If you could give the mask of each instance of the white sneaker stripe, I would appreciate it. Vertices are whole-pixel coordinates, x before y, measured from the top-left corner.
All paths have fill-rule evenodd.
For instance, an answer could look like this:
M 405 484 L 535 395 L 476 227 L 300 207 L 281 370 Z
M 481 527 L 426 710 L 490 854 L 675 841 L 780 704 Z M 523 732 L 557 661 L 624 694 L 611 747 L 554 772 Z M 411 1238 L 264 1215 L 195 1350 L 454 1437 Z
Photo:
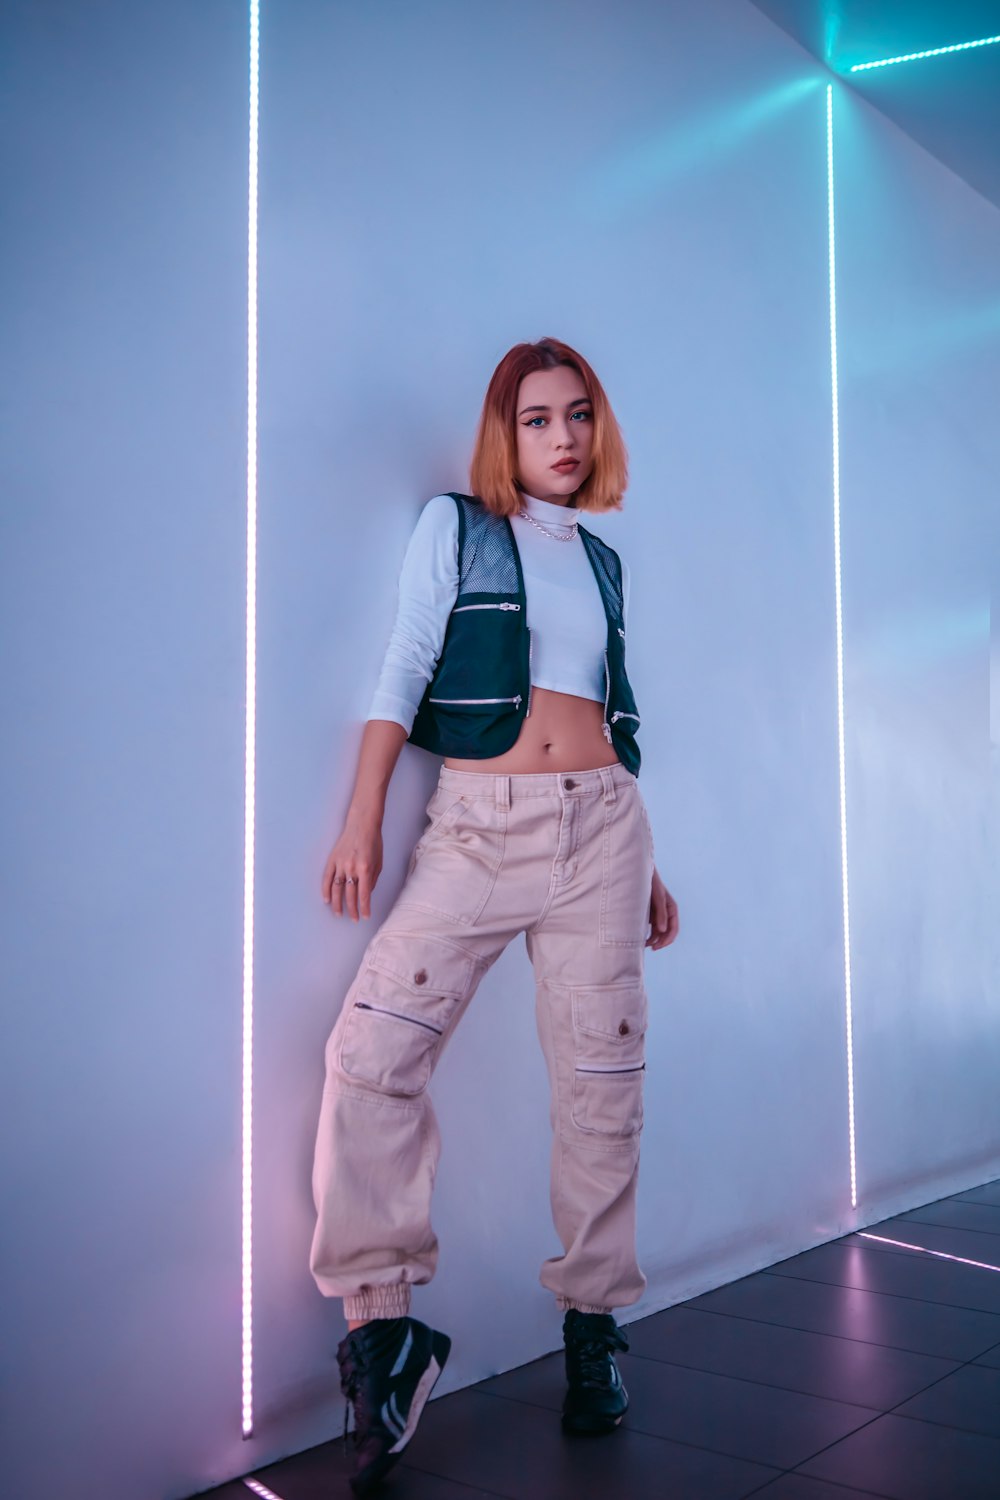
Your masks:
M 417 1385 L 411 1403 L 405 1430 L 390 1452 L 397 1453 L 404 1448 L 412 1436 L 425 1404 L 442 1369 L 433 1355 Z
M 406 1337 L 392 1369 L 390 1373 L 390 1379 L 395 1378 L 402 1370 L 411 1348 L 413 1344 L 413 1332 L 412 1326 L 408 1328 Z
M 404 1430 L 404 1426 L 396 1416 L 391 1412 L 389 1400 L 383 1404 L 381 1412 L 383 1422 L 393 1436 L 398 1440 L 401 1436 Z

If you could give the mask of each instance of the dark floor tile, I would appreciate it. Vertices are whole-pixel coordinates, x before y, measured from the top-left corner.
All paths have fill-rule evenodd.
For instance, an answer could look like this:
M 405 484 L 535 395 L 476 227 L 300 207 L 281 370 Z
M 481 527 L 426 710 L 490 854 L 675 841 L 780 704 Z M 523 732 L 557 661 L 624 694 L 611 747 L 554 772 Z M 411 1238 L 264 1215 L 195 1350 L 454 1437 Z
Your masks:
M 873 1410 L 626 1354 L 617 1359 L 631 1401 L 627 1419 L 630 1429 L 784 1469 L 790 1468 L 877 1416 Z M 560 1354 L 485 1381 L 477 1390 L 559 1411 L 565 1387 Z
M 1000 1491 L 1000 1440 L 888 1414 L 804 1464 L 802 1472 L 849 1486 L 865 1487 L 892 1500 L 996 1500 Z
M 955 1200 L 944 1200 L 937 1203 L 913 1210 L 897 1216 L 895 1222 L 912 1222 L 967 1229 L 1000 1238 L 1000 1205 L 978 1202 L 966 1202 Z
M 332 1500 L 351 1495 L 347 1480 L 352 1467 L 349 1454 L 342 1439 L 320 1445 L 255 1471 L 252 1476 L 284 1500 L 312 1500 L 321 1495 Z M 244 1494 L 244 1500 L 251 1500 L 251 1492 L 248 1488 Z
M 1000 1315 L 933 1304 L 893 1295 L 772 1275 L 766 1272 L 753 1275 L 688 1302 L 688 1307 L 750 1319 L 957 1360 L 972 1360 L 1000 1341 Z
M 209 1490 L 199 1492 L 197 1496 L 191 1497 L 191 1500 L 251 1500 L 251 1491 L 244 1486 L 242 1482 L 235 1480 Z
M 563 1434 L 553 1411 L 469 1389 L 435 1401 L 421 1421 L 419 1450 L 409 1462 L 469 1486 L 482 1485 L 510 1500 L 606 1500 L 610 1497 L 689 1496 L 702 1500 L 738 1500 L 775 1476 L 773 1469 L 640 1433 L 624 1423 L 615 1433 L 601 1438 L 574 1438 Z M 410 1500 L 401 1490 L 397 1500 Z
M 629 1332 L 632 1354 L 885 1411 L 955 1369 L 956 1362 L 896 1349 L 717 1314 L 681 1306 L 631 1324 Z
M 946 1306 L 962 1307 L 1000 1314 L 1000 1275 L 926 1255 L 914 1254 L 888 1255 L 862 1240 L 852 1238 L 850 1242 L 837 1242 L 805 1252 L 770 1268 L 770 1273 L 796 1279 L 856 1287 L 863 1290 L 918 1299 Z
M 990 1203 L 1000 1205 L 1000 1179 L 955 1195 L 952 1201 L 966 1201 Z
M 868 1500 L 872 1492 L 832 1484 L 798 1473 L 783 1475 L 754 1494 L 751 1500 L 850 1500 L 852 1496 Z
M 253 1476 L 282 1500 L 352 1500 L 348 1477 L 353 1467 L 352 1457 L 342 1440 L 318 1446 L 255 1472 Z M 496 1500 L 496 1492 L 477 1486 L 469 1486 L 413 1468 L 402 1462 L 390 1473 L 380 1494 L 387 1500 Z M 433 1404 L 424 1415 L 419 1429 L 407 1451 L 407 1458 L 418 1457 L 426 1421 Z M 242 1485 L 238 1500 L 252 1500 L 253 1492 Z
M 979 1432 L 1000 1439 L 1000 1370 L 976 1365 L 967 1365 L 896 1409 L 896 1414 L 969 1431 Z M 1000 1471 L 997 1480 L 1000 1493 Z
M 963 1228 L 941 1226 L 900 1219 L 894 1219 L 870 1226 L 871 1233 L 901 1240 L 922 1249 L 930 1249 L 1000 1267 L 1000 1258 L 995 1235 Z

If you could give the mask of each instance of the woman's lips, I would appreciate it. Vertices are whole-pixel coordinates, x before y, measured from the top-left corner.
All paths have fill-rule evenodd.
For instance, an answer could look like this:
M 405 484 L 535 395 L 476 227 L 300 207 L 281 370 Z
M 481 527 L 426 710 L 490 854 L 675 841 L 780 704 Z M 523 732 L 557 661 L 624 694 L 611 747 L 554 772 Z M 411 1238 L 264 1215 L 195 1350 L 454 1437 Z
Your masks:
M 569 472 L 578 467 L 579 461 L 573 460 L 565 460 L 551 466 L 554 470 L 562 472 Z

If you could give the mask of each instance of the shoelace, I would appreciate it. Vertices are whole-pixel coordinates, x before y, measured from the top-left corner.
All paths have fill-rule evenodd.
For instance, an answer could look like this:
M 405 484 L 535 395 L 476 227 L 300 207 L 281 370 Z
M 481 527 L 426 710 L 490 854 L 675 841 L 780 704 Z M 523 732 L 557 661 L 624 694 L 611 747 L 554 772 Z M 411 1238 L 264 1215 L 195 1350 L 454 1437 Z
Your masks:
M 616 1329 L 613 1333 L 596 1335 L 580 1340 L 571 1340 L 568 1346 L 568 1352 L 577 1365 L 582 1382 L 602 1386 L 607 1384 L 607 1359 L 612 1350 L 627 1351 L 629 1344 L 622 1332 Z
M 342 1394 L 346 1397 L 343 1436 L 346 1447 L 349 1419 L 353 1410 L 355 1418 L 354 1442 L 357 1447 L 357 1409 L 358 1399 L 361 1389 L 361 1378 L 367 1368 L 367 1361 L 362 1349 L 358 1349 L 356 1356 L 352 1358 L 342 1376 L 341 1383 Z

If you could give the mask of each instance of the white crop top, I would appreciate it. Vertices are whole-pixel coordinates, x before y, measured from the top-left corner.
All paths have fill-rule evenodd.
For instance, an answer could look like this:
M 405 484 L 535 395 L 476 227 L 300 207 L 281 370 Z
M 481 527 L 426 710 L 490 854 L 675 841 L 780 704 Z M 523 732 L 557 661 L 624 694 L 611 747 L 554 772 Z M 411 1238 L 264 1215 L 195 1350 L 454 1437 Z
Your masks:
M 580 514 L 576 510 L 524 495 L 522 504 L 532 518 L 547 529 L 572 538 L 562 542 L 540 532 L 530 521 L 516 515 L 510 517 L 522 565 L 532 650 L 532 685 L 604 703 L 607 624 L 600 590 L 577 529 Z M 368 718 L 398 722 L 409 732 L 424 692 L 440 658 L 448 619 L 458 594 L 458 509 L 450 495 L 437 495 L 424 506 L 407 548 L 400 575 L 398 610 Z M 630 574 L 623 562 L 624 608 L 627 622 Z

